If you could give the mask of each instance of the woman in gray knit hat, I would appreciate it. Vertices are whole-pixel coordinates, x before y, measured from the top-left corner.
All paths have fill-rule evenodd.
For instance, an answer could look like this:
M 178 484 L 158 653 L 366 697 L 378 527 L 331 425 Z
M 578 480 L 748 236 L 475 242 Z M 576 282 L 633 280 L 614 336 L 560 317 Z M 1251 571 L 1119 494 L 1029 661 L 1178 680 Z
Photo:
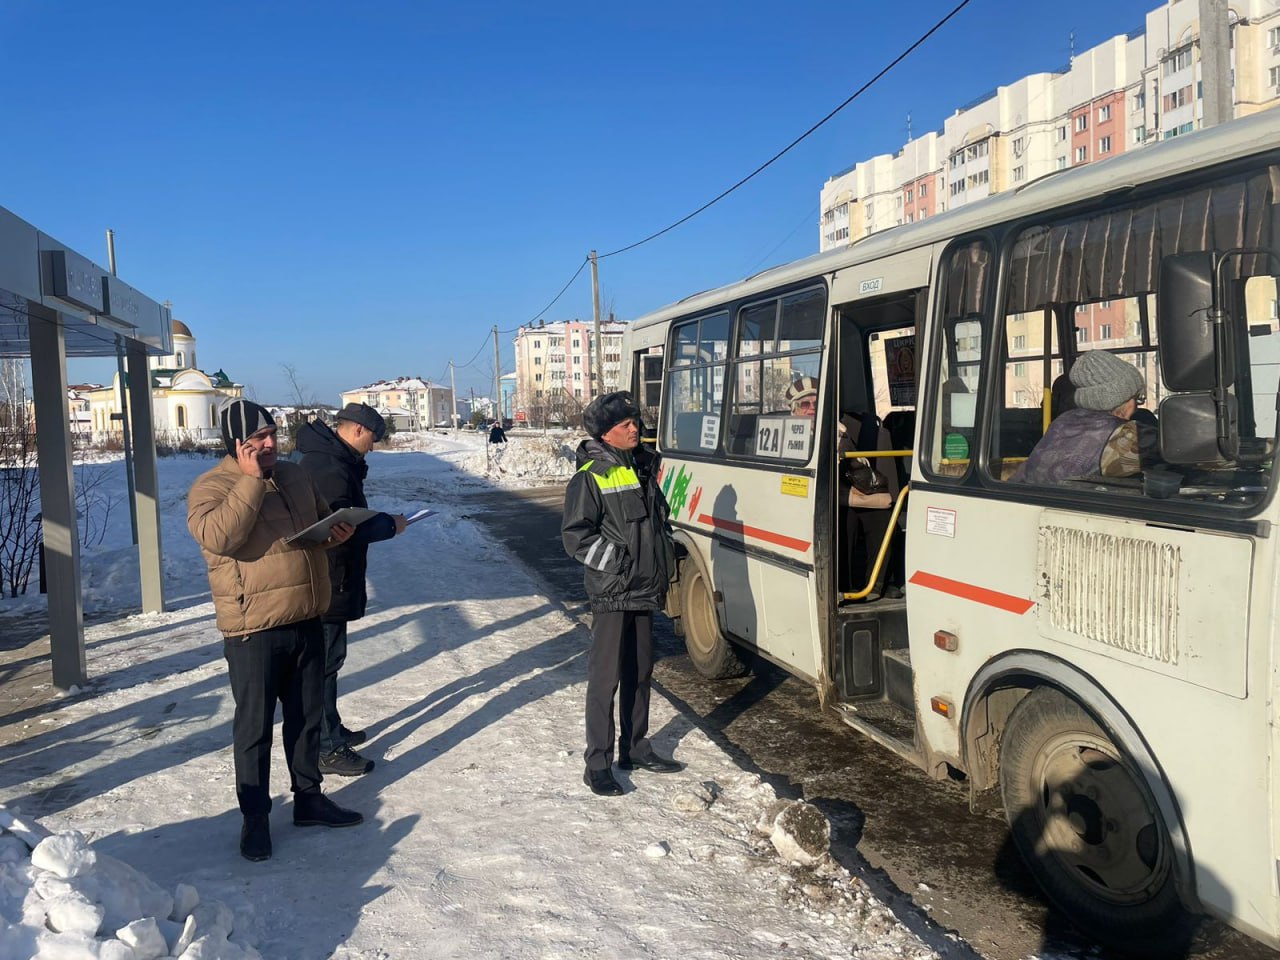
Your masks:
M 1085 353 L 1076 360 L 1069 372 L 1076 407 L 1058 416 L 1038 443 L 1027 460 L 1010 479 L 1016 481 L 1041 484 L 1099 475 L 1110 477 L 1132 476 L 1140 472 L 1138 429 L 1132 418 L 1138 406 L 1145 402 L 1145 379 L 1137 369 L 1109 352 L 1097 350 Z

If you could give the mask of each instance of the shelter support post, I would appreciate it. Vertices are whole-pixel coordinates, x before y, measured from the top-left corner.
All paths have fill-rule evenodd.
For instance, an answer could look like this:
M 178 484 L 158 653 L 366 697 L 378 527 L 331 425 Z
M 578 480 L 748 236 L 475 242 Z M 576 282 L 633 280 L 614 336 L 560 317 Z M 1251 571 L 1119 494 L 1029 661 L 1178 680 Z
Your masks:
M 62 689 L 84 684 L 87 678 L 80 571 L 79 539 L 77 530 L 64 328 L 55 312 L 39 310 L 32 305 L 29 322 L 33 395 L 36 423 L 43 536 L 48 578 L 48 602 L 53 684 Z
M 129 339 L 126 350 L 129 408 L 128 414 L 132 419 L 133 461 L 135 481 L 135 507 L 142 613 L 157 613 L 164 609 L 159 498 L 150 373 L 145 345 Z

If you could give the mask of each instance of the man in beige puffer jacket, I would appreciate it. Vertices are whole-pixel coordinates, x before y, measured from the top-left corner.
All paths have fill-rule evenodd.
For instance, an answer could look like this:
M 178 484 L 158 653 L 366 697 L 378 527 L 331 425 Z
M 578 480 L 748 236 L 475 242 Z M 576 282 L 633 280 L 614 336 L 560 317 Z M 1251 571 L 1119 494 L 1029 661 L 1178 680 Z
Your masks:
M 222 434 L 228 455 L 194 482 L 188 497 L 188 525 L 207 563 L 218 628 L 225 636 L 224 648 L 235 706 L 233 732 L 237 798 L 243 816 L 240 849 L 246 860 L 265 860 L 271 856 L 269 775 L 273 725 L 277 700 L 283 707 L 283 739 L 294 799 L 293 818 L 295 825 L 353 826 L 363 821 L 361 814 L 340 807 L 320 793 L 319 728 L 322 711 L 324 655 L 321 616 L 330 604 L 330 583 L 325 549 L 349 538 L 354 530 L 349 524 L 335 523 L 324 545 L 290 546 L 284 540 L 330 514 L 329 507 L 317 493 L 309 477 L 296 464 L 277 462 L 274 420 L 266 409 L 247 400 L 234 400 L 221 413 Z

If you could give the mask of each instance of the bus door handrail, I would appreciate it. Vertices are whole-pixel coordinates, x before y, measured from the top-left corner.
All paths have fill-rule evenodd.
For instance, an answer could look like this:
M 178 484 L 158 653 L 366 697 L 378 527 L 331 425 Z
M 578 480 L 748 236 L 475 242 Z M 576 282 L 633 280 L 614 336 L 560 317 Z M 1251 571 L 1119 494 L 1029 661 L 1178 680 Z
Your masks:
M 887 555 L 892 537 L 896 528 L 898 519 L 910 489 L 910 483 L 903 485 L 895 501 L 889 521 L 866 586 L 859 591 L 842 593 L 840 598 L 846 601 L 863 599 L 871 594 L 877 581 Z

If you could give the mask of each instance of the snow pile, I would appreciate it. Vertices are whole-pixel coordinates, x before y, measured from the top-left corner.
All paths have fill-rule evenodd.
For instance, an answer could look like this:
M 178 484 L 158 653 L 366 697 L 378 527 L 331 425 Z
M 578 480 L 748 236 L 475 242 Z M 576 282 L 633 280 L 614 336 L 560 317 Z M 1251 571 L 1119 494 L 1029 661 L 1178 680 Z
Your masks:
M 79 831 L 50 834 L 33 821 L 27 821 L 0 807 L 0 960 L 157 960 L 168 957 L 184 960 L 262 960 L 254 946 L 231 939 L 235 927 L 232 912 L 218 900 L 202 903 L 195 887 L 179 882 L 172 896 L 141 873 L 117 859 L 95 851 Z
M 448 463 L 464 474 L 487 481 L 490 485 L 516 487 L 555 482 L 567 479 L 575 470 L 575 449 L 585 435 L 571 431 L 540 432 L 521 430 L 508 431 L 506 444 L 488 444 L 488 431 L 441 431 L 396 435 L 390 439 L 393 451 L 427 453 Z

